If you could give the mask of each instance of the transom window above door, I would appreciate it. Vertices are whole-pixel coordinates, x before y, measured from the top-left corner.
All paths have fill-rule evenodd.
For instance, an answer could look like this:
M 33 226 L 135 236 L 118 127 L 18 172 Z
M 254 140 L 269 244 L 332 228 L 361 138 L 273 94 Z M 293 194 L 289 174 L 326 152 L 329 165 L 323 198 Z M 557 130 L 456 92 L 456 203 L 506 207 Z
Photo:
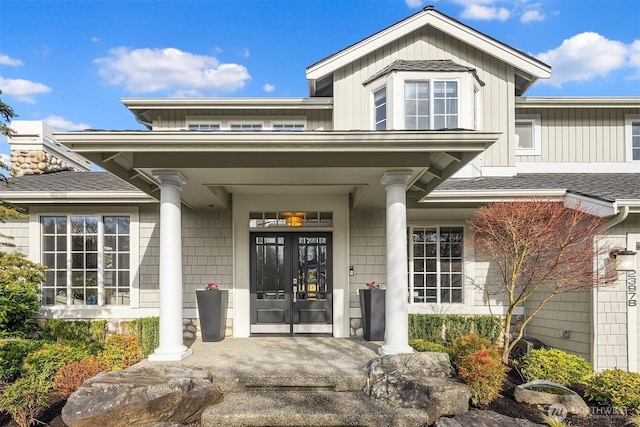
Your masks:
M 250 212 L 250 228 L 295 227 L 332 227 L 332 212 L 298 211 L 280 211 L 278 212 Z

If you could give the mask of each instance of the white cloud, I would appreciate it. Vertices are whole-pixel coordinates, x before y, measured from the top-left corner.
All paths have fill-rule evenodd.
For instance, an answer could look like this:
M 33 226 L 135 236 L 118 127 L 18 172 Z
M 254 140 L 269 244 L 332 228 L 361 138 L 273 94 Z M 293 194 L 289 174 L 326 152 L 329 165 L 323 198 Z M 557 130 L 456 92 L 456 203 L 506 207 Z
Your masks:
M 43 120 L 43 121 L 55 129 L 61 131 L 69 131 L 90 129 L 92 127 L 88 124 L 82 123 L 74 123 L 60 116 L 54 115 L 50 115 Z
M 629 47 L 629 58 L 628 65 L 633 68 L 635 68 L 635 73 L 629 77 L 635 79 L 640 79 L 640 40 L 635 40 Z
M 119 47 L 109 51 L 109 56 L 97 59 L 93 62 L 99 65 L 99 74 L 111 85 L 123 85 L 130 93 L 150 93 L 164 90 L 176 93 L 188 93 L 199 94 L 220 92 L 224 91 L 229 92 L 242 88 L 251 77 L 244 66 L 232 63 L 220 63 L 215 56 L 198 55 L 172 48 L 156 49 L 145 48 L 141 49 L 131 49 L 124 47 Z
M 92 38 L 91 36 L 91 41 L 95 43 L 97 43 L 101 40 L 97 37 L 93 36 Z
M 410 8 L 417 8 L 422 7 L 423 3 L 423 1 L 421 0 L 405 0 L 406 5 Z
M 5 54 L 0 54 L 0 65 L 14 66 L 19 66 L 24 65 L 22 61 L 18 59 L 14 59 Z
M 275 86 L 271 84 L 267 83 L 263 85 L 263 90 L 268 93 L 270 93 L 274 91 L 275 90 Z
M 249 58 L 250 54 L 250 50 L 249 49 L 245 47 L 245 48 L 240 49 L 240 55 L 244 58 Z
M 463 11 L 461 15 L 464 19 L 487 20 L 493 20 L 506 21 L 510 16 L 510 11 L 504 8 L 486 6 L 479 4 L 469 4 Z
M 38 94 L 51 92 L 51 88 L 43 84 L 22 79 L 5 79 L 0 76 L 0 87 L 3 93 L 11 96 L 17 100 L 28 103 L 35 103 L 34 95 Z
M 538 10 L 536 9 L 529 9 L 524 12 L 520 19 L 521 23 L 527 23 L 535 21 L 544 21 L 545 17 L 545 15 Z
M 559 47 L 535 56 L 552 67 L 551 79 L 545 82 L 557 87 L 561 87 L 563 83 L 570 81 L 587 81 L 599 76 L 605 76 L 610 72 L 628 65 L 628 57 L 631 52 L 631 46 L 627 46 L 622 42 L 610 40 L 599 34 L 592 32 L 584 32 L 565 40 Z

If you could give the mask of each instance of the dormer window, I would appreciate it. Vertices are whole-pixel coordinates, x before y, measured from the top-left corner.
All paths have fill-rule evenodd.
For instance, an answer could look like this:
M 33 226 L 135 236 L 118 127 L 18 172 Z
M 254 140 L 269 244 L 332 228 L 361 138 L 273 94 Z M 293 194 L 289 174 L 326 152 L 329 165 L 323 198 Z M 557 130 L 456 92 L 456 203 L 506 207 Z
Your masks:
M 452 129 L 458 127 L 458 81 L 405 81 L 404 116 L 405 129 L 419 130 L 434 129 Z
M 375 130 L 387 130 L 387 105 L 386 86 L 373 93 L 374 99 Z
M 456 129 L 460 128 L 473 129 L 481 122 L 479 116 L 480 91 L 484 83 L 480 81 L 474 69 L 446 60 L 397 60 L 365 81 L 363 85 L 371 85 L 373 119 L 372 128 L 376 130 L 387 129 L 426 130 Z

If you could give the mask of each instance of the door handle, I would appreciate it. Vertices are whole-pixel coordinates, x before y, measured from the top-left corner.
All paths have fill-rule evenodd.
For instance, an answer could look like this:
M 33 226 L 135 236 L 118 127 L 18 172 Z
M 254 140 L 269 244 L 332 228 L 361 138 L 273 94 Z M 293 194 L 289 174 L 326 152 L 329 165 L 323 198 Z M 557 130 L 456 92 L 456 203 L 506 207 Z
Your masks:
M 292 288 L 293 296 L 293 302 L 297 302 L 297 289 L 298 289 L 297 285 L 294 284 Z

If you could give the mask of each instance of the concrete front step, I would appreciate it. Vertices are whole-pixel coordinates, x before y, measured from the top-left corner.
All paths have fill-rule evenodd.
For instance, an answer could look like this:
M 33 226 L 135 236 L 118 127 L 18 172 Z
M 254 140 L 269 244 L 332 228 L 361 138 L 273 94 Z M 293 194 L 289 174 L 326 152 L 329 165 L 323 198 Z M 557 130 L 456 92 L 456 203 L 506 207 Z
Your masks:
M 362 392 L 304 391 L 281 391 L 254 391 L 231 393 L 225 393 L 223 401 L 206 409 L 202 417 L 202 427 L 233 426 L 356 426 L 379 427 L 387 426 L 400 427 L 418 427 L 429 423 L 426 412 L 416 409 L 397 408 L 369 398 Z

